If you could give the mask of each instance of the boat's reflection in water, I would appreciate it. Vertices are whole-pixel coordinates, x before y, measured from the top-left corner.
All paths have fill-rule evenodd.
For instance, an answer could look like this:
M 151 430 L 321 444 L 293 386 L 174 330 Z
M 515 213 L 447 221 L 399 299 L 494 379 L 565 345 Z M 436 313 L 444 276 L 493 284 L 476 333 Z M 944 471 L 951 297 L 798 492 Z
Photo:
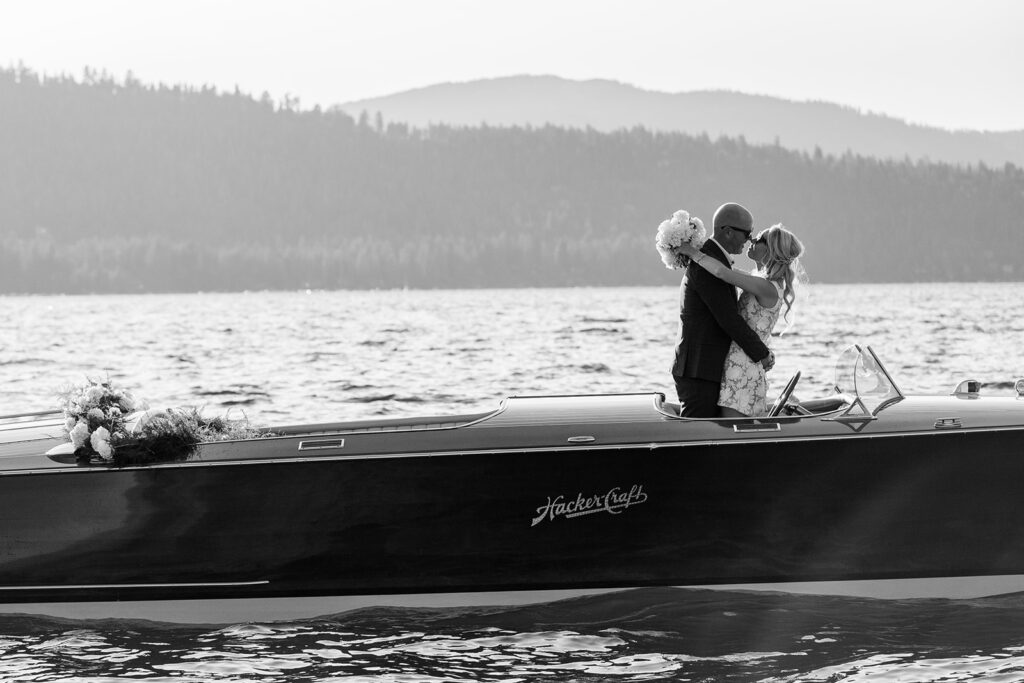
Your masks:
M 311 620 L 204 627 L 112 620 L 66 621 L 37 617 L 0 617 L 0 677 L 4 680 L 128 680 L 407 681 L 726 680 L 759 681 L 914 681 L 1019 680 L 1024 673 L 1024 653 L 1018 627 L 1024 617 L 1024 599 L 1017 595 L 968 601 L 924 600 L 901 601 L 685 589 L 651 588 L 520 607 L 425 609 L 375 608 Z

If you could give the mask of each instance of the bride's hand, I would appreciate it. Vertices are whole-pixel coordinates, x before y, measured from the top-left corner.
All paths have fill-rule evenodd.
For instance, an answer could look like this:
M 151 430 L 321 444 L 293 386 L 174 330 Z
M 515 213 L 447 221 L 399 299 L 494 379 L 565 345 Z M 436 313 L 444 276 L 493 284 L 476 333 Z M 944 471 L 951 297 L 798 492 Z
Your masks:
M 690 258 L 696 258 L 700 252 L 690 244 L 685 243 L 680 245 L 677 249 L 679 253 Z

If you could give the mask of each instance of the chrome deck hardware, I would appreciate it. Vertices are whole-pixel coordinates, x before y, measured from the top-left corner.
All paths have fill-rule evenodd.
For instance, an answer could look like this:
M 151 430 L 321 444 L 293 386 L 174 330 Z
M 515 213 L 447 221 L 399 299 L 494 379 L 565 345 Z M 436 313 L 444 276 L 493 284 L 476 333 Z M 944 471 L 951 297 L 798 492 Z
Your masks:
M 298 450 L 301 451 L 344 448 L 345 439 L 341 438 L 335 439 L 310 440 L 308 441 L 304 440 L 299 442 Z
M 980 391 L 982 384 L 979 380 L 969 379 L 960 382 L 953 391 L 952 395 L 960 397 L 977 397 L 980 395 Z
M 776 432 L 781 431 L 781 424 L 778 422 L 755 422 L 751 423 L 742 423 L 733 425 L 733 429 L 734 433 L 763 432 Z

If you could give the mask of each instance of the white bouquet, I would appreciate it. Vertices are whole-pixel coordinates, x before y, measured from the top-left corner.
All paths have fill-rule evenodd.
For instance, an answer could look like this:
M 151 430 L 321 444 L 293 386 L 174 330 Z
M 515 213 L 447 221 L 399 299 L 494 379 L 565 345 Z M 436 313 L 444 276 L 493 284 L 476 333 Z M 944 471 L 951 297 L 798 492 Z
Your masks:
M 678 252 L 677 248 L 685 243 L 691 245 L 697 249 L 701 248 L 706 239 L 706 231 L 701 219 L 690 215 L 686 210 L 677 210 L 671 218 L 660 223 L 656 237 L 656 247 L 666 267 L 672 269 L 685 268 L 689 263 L 689 258 Z
M 276 435 L 270 430 L 249 425 L 248 420 L 230 422 L 219 417 L 210 418 L 203 416 L 197 408 L 162 408 L 148 409 L 146 403 L 138 400 L 129 392 L 116 387 L 112 381 L 87 378 L 86 384 L 67 386 L 61 390 L 59 396 L 65 419 L 64 426 L 79 464 L 97 463 L 120 467 L 186 460 L 192 457 L 201 442 L 208 441 L 259 438 Z
M 61 393 L 61 405 L 65 418 L 65 428 L 76 449 L 81 449 L 83 458 L 94 456 L 105 462 L 110 462 L 119 438 L 125 434 L 125 417 L 137 409 L 138 403 L 129 392 L 116 388 L 110 380 L 102 381 L 90 378 L 85 385 L 67 387 Z

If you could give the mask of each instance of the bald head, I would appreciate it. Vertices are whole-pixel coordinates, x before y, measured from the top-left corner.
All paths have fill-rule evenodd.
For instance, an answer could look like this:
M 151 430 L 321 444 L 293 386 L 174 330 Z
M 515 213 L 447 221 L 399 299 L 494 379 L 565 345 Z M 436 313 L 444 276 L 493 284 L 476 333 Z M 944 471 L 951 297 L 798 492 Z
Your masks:
M 751 213 L 740 204 L 731 202 L 721 205 L 716 211 L 713 218 L 713 235 L 715 240 L 727 251 L 732 254 L 739 254 L 753 230 L 753 222 Z
M 743 206 L 737 203 L 730 202 L 722 205 L 716 210 L 713 219 L 713 228 L 716 234 L 721 227 L 733 227 L 752 232 L 753 226 L 752 214 Z

